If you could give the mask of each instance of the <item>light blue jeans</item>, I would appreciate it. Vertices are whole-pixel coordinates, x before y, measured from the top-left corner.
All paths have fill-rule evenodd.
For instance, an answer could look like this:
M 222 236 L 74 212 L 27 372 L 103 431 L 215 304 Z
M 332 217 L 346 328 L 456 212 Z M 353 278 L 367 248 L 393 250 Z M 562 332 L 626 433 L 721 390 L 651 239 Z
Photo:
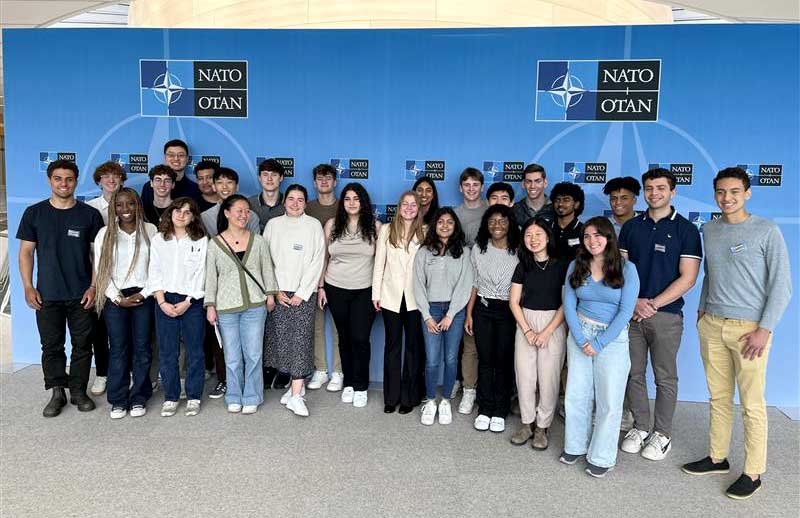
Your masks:
M 424 321 L 422 325 L 426 356 L 425 377 L 426 393 L 427 399 L 435 399 L 440 367 L 444 362 L 444 369 L 442 389 L 443 398 L 449 398 L 457 376 L 458 358 L 460 343 L 464 331 L 465 309 L 461 309 L 453 318 L 451 325 L 447 331 L 434 334 L 429 331 Z M 429 310 L 432 318 L 438 322 L 446 315 L 449 308 L 450 302 L 431 302 Z
M 218 323 L 223 345 L 226 368 L 227 388 L 225 399 L 226 404 L 259 405 L 263 402 L 263 378 L 262 363 L 264 328 L 267 312 L 266 307 L 262 305 L 248 310 L 232 313 L 218 314 Z
M 630 366 L 628 331 L 627 327 L 594 357 L 585 355 L 570 333 L 567 341 L 568 375 L 565 400 L 565 452 L 574 455 L 586 455 L 588 462 L 598 467 L 611 468 L 616 462 L 623 403 Z M 589 341 L 602 332 L 606 326 L 582 322 L 582 334 Z M 596 419 L 593 431 L 592 426 L 593 406 L 596 406 Z

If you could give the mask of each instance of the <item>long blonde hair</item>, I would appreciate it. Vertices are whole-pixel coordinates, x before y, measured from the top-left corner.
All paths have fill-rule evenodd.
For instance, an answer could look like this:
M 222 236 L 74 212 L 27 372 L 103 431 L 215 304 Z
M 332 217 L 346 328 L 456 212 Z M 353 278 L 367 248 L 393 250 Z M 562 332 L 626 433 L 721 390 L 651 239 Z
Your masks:
M 109 203 L 109 218 L 97 269 L 96 282 L 96 293 L 95 308 L 98 314 L 101 313 L 107 299 L 105 292 L 111 281 L 113 266 L 116 259 L 117 240 L 119 225 L 116 210 L 116 198 L 123 193 L 133 197 L 136 203 L 135 216 L 135 226 L 137 234 L 133 257 L 126 276 L 126 280 L 132 274 L 141 250 L 142 240 L 146 245 L 144 252 L 149 258 L 150 240 L 145 228 L 145 217 L 141 200 L 137 192 L 131 188 L 123 187 L 113 194 Z
M 405 191 L 400 197 L 397 206 L 397 210 L 395 218 L 390 224 L 388 240 L 391 245 L 396 248 L 404 247 L 407 252 L 412 238 L 416 238 L 418 243 L 422 243 L 424 239 L 424 224 L 419 197 L 414 191 Z M 418 205 L 418 214 L 411 224 L 410 231 L 408 237 L 404 233 L 404 225 L 400 213 L 403 200 L 407 197 L 412 197 Z

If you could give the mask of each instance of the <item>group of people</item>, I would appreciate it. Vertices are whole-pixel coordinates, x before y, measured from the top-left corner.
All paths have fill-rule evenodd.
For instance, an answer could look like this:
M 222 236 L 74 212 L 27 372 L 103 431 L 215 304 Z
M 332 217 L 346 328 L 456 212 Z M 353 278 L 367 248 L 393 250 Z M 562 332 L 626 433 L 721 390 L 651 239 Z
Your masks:
M 124 185 L 127 176 L 118 163 L 105 162 L 93 173 L 102 195 L 85 205 L 74 198 L 79 170 L 74 163 L 58 159 L 47 168 L 52 197 L 26 209 L 18 230 L 20 268 L 27 304 L 35 310 L 41 341 L 45 388 L 52 393 L 43 415 L 54 418 L 69 401 L 82 412 L 96 408 L 87 393 L 93 349 L 97 367 L 93 395 L 107 394 L 112 419 L 143 416 L 155 388 L 151 374 L 155 362 L 163 395 L 161 416 L 174 416 L 185 390 L 185 416 L 199 413 L 206 379 L 214 370 L 218 381 L 208 397 L 224 397 L 228 412 L 252 414 L 263 404 L 265 387 L 286 388 L 280 402 L 297 416 L 309 416 L 305 389 L 341 390 L 341 401 L 358 408 L 367 406 L 372 325 L 380 313 L 384 329 L 383 412 L 407 414 L 419 405 L 422 425 L 450 424 L 454 416 L 451 402 L 464 387 L 457 413 L 468 415 L 478 406 L 474 429 L 502 433 L 516 396 L 522 423 L 510 442 L 547 450 L 553 417 L 563 410 L 566 436 L 560 461 L 570 465 L 585 457 L 587 474 L 601 478 L 616 465 L 617 449 L 653 460 L 665 459 L 672 446 L 672 421 L 677 399 L 677 355 L 683 331 L 683 296 L 694 286 L 705 251 L 705 273 L 696 322 L 711 400 L 710 456 L 682 467 L 689 474 L 727 473 L 734 388 L 738 382 L 745 419 L 745 472 L 727 491 L 728 496 L 745 499 L 761 487 L 760 475 L 766 470 L 765 372 L 772 333 L 791 296 L 788 254 L 778 226 L 745 210 L 751 192 L 748 174 L 739 168 L 722 169 L 714 178 L 714 196 L 723 216 L 704 225 L 704 247 L 698 229 L 671 206 L 677 190 L 675 177 L 667 169 L 652 169 L 637 178 L 613 178 L 605 186 L 612 214 L 581 221 L 586 196 L 579 185 L 562 181 L 549 190 L 545 168 L 531 163 L 523 172 L 524 197 L 515 201 L 514 188 L 503 181 L 490 184 L 484 195 L 484 177 L 478 169 L 466 168 L 458 178 L 463 204 L 440 208 L 436 182 L 424 176 L 399 197 L 394 218 L 383 224 L 375 218 L 368 191 L 358 182 L 347 183 L 336 198 L 336 170 L 325 163 L 313 168 L 314 201 L 300 183 L 281 189 L 285 169 L 272 158 L 258 165 L 261 192 L 249 198 L 239 194 L 237 171 L 206 161 L 195 165 L 196 183 L 187 176 L 188 146 L 178 139 L 164 145 L 164 164 L 153 167 L 140 194 Z M 645 374 L 649 357 L 655 376 L 657 401 L 651 417 Z M 334 355 L 328 363 L 325 325 L 328 308 L 334 324 Z M 69 376 L 66 371 L 65 325 L 69 328 L 72 347 Z M 642 189 L 647 209 L 637 214 L 635 206 Z M 628 431 L 619 446 L 620 427 Z

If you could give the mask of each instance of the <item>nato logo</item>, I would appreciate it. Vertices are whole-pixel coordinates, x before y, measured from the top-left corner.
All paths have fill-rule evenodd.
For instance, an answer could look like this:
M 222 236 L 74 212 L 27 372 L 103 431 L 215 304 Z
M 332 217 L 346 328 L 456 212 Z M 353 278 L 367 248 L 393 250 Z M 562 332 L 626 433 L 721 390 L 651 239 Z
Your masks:
M 368 179 L 369 173 L 369 159 L 364 159 L 332 158 L 329 164 L 337 170 L 337 178 L 362 179 Z
M 444 160 L 406 160 L 404 179 L 407 181 L 414 181 L 422 177 L 427 177 L 435 181 L 444 181 L 446 166 Z
M 203 61 L 181 60 L 156 60 L 144 59 L 140 62 L 140 97 L 141 115 L 148 117 L 208 117 L 247 118 L 248 98 L 247 61 Z
M 292 157 L 275 157 L 274 159 L 283 166 L 284 170 L 284 177 L 295 177 L 295 159 Z M 260 165 L 260 164 L 271 157 L 265 156 L 257 156 L 255 160 L 256 162 L 257 169 Z
M 782 182 L 782 164 L 739 164 L 738 167 L 746 171 L 753 186 L 759 186 L 780 187 Z
M 580 60 L 558 61 L 545 60 L 537 62 L 537 83 L 535 121 L 658 121 L 658 106 L 661 64 L 661 60 Z
M 722 214 L 721 212 L 689 212 L 688 217 L 689 221 L 695 225 L 700 232 L 704 231 L 703 230 L 703 226 L 707 223 L 714 220 L 721 218 Z
M 563 181 L 574 183 L 595 184 L 605 184 L 607 173 L 607 163 L 593 162 L 564 162 Z
M 149 172 L 148 161 L 148 155 L 143 153 L 112 153 L 110 159 L 112 161 L 117 163 L 125 170 L 126 174 L 146 174 Z
M 384 224 L 392 222 L 395 219 L 397 211 L 397 204 L 392 204 L 390 205 L 372 205 L 373 212 L 377 220 Z
M 693 164 L 689 163 L 649 163 L 648 170 L 652 169 L 661 168 L 669 170 L 674 175 L 677 185 L 691 185 L 693 181 Z
M 522 181 L 523 171 L 525 166 L 523 161 L 483 161 L 483 172 L 484 178 L 487 183 L 496 182 L 518 182 Z
M 187 158 L 187 170 L 194 170 L 195 166 L 199 163 L 203 161 L 211 162 L 219 166 L 221 165 L 221 157 L 217 155 L 189 155 Z
M 77 156 L 75 152 L 52 152 L 47 151 L 39 153 L 39 171 L 42 173 L 46 173 L 48 167 L 51 162 L 58 160 L 66 160 L 77 163 Z

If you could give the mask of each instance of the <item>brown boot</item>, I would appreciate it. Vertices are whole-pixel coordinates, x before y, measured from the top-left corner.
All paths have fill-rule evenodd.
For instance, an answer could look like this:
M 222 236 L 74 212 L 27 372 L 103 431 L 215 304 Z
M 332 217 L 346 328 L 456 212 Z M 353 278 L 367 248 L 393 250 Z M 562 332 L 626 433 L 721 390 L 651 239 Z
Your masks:
M 548 428 L 539 428 L 537 427 L 533 435 L 533 440 L 531 444 L 532 448 L 540 451 L 548 449 Z
M 510 440 L 512 444 L 517 445 L 524 445 L 533 435 L 533 424 L 522 424 L 520 428 L 513 434 Z

